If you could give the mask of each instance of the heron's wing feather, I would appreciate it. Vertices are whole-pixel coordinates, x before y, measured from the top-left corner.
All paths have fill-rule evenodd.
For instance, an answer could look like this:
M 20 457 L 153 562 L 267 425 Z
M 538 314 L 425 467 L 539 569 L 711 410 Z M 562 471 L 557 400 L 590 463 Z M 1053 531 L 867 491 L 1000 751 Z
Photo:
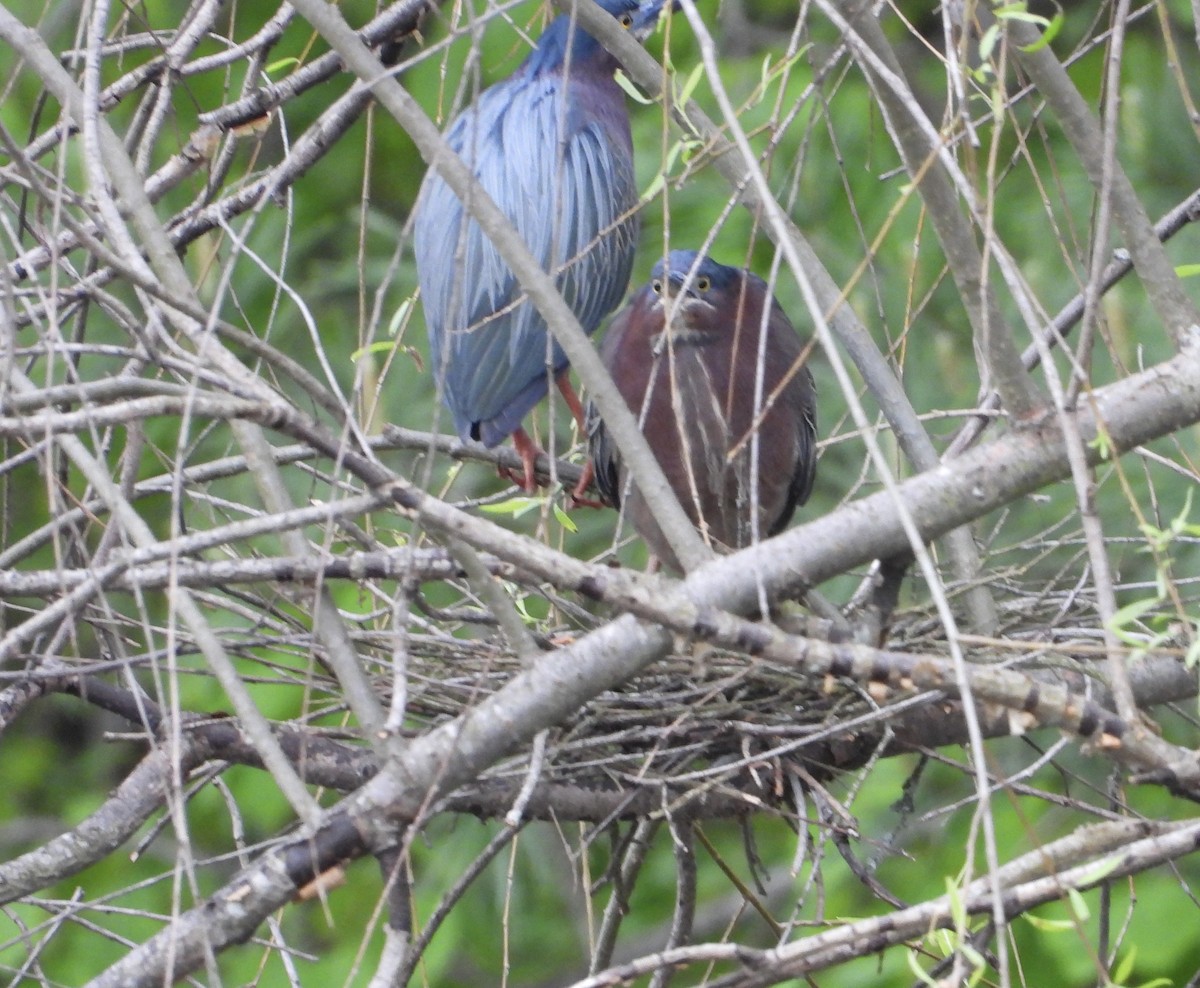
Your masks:
M 784 508 L 770 528 L 770 534 L 774 535 L 787 526 L 797 506 L 806 504 L 815 484 L 817 428 L 816 415 L 816 385 L 809 366 L 799 368 L 785 395 L 784 400 L 796 423 L 795 467 L 789 486 Z M 787 341 L 783 349 L 784 359 L 780 361 L 781 368 L 786 369 L 803 358 L 804 345 L 786 317 L 777 306 L 771 320 L 776 338 Z
M 808 379 L 810 399 L 800 405 L 797 410 L 800 420 L 800 451 L 796 473 L 793 479 L 792 490 L 795 504 L 801 505 L 807 502 L 813 490 L 816 472 L 816 452 L 817 430 L 815 403 L 816 386 L 810 371 L 806 367 L 801 373 Z
M 635 209 L 638 199 L 632 156 L 627 144 L 628 132 L 607 124 L 601 119 L 588 119 L 582 126 L 570 127 L 563 155 L 561 180 L 552 184 L 561 188 L 559 226 L 553 255 L 561 270 L 558 281 L 561 290 L 586 331 L 592 333 L 604 318 L 620 304 L 629 283 L 639 226 Z M 551 243 L 543 244 L 549 255 Z
M 486 91 L 474 107 L 457 120 L 446 137 L 514 225 L 535 258 L 548 270 L 556 269 L 568 259 L 580 257 L 558 277 L 560 289 L 589 333 L 620 300 L 629 278 L 636 221 L 614 222 L 636 202 L 630 152 L 611 142 L 603 125 L 563 104 L 561 77 L 515 77 Z M 431 173 L 423 188 L 414 238 L 435 366 L 443 374 L 444 392 L 458 423 L 489 422 L 497 441 L 513 429 L 546 391 L 548 362 L 555 371 L 567 366 L 561 349 L 549 343 L 544 320 L 529 301 L 498 250 L 441 179 Z M 561 156 L 546 152 L 561 147 Z
M 589 454 L 593 467 L 595 484 L 603 499 L 615 508 L 620 508 L 622 491 L 621 470 L 622 463 L 619 451 L 609 435 L 599 411 L 594 402 L 588 401 L 586 408 L 586 424 Z M 609 373 L 614 375 L 616 362 L 634 310 L 632 304 L 620 312 L 611 323 L 599 348 L 599 355 Z M 620 391 L 621 383 L 614 381 Z M 630 410 L 637 414 L 637 409 Z

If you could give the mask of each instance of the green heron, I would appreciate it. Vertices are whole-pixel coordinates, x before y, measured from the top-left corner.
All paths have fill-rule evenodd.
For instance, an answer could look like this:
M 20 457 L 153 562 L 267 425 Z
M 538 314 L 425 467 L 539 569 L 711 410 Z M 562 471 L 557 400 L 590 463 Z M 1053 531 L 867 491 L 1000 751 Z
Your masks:
M 805 361 L 807 349 L 762 279 L 747 271 L 722 265 L 693 251 L 673 251 L 653 269 L 651 281 L 636 292 L 629 305 L 615 318 L 602 343 L 601 356 L 632 413 L 641 417 L 643 433 L 683 507 L 706 540 L 716 547 L 739 548 L 780 532 L 812 491 L 816 464 L 815 385 Z M 670 568 L 680 572 L 678 561 L 625 469 L 593 406 L 588 407 L 590 452 L 596 483 L 604 499 L 623 510 L 654 555 Z
M 445 139 L 517 228 L 532 253 L 556 278 L 558 287 L 588 334 L 621 302 L 628 284 L 639 227 L 630 125 L 624 97 L 614 78 L 616 59 L 565 14 L 546 27 L 535 48 L 509 78 L 490 87 L 450 125 Z M 458 436 L 494 447 L 511 434 L 525 464 L 523 486 L 532 490 L 537 447 L 521 427 L 524 417 L 546 394 L 555 378 L 572 413 L 582 423 L 582 408 L 567 378 L 567 359 L 494 245 L 435 170 L 428 171 L 415 207 L 414 246 L 435 375 L 440 395 L 450 409 Z M 637 38 L 646 35 L 662 11 L 663 0 L 599 0 L 600 4 Z

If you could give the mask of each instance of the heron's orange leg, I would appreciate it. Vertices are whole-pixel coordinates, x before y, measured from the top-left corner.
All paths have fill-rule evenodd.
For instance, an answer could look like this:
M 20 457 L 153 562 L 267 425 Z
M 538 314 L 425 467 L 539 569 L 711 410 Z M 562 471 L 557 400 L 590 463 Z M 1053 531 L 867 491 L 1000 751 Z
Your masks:
M 586 492 L 592 484 L 594 476 L 593 466 L 589 458 L 585 463 L 581 477 L 571 492 L 568 499 L 568 508 L 578 507 L 601 508 L 608 506 L 601 501 L 587 497 Z M 556 383 L 579 428 L 580 434 L 585 435 L 587 429 L 585 412 L 581 401 L 570 382 L 568 374 L 565 370 L 557 376 Z
M 556 378 L 557 386 L 578 426 L 580 434 L 586 436 L 586 420 L 583 406 L 569 379 L 569 372 L 564 370 Z
M 516 451 L 521 458 L 523 465 L 523 475 L 518 478 L 512 471 L 501 467 L 501 475 L 506 476 L 523 490 L 529 493 L 535 492 L 538 488 L 536 477 L 536 463 L 538 456 L 544 452 L 529 436 L 522 426 L 512 434 L 513 445 Z
M 570 493 L 568 504 L 569 508 L 581 507 L 598 508 L 608 507 L 603 502 L 586 496 L 586 492 L 592 484 L 594 476 L 594 469 L 590 458 L 585 464 L 580 479 Z

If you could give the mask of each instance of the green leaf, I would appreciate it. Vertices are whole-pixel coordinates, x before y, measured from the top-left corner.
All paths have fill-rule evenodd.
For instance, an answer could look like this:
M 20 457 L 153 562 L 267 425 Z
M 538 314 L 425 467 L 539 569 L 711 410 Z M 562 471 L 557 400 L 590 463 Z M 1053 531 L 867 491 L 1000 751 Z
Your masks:
M 424 371 L 424 363 L 420 353 L 414 346 L 398 346 L 394 340 L 381 340 L 351 352 L 351 360 L 356 362 L 368 356 L 378 354 L 385 354 L 395 350 L 408 356 L 419 371 Z
M 759 83 L 747 101 L 748 106 L 758 106 L 764 99 L 772 82 L 780 78 L 805 55 L 811 45 L 805 44 L 790 56 L 773 65 L 770 53 L 765 57 L 761 66 Z
M 923 983 L 931 988 L 937 988 L 937 983 L 920 965 L 916 950 L 908 950 L 906 953 L 906 959 L 909 967 L 913 975 Z
M 415 296 L 410 296 L 403 301 L 399 306 L 389 322 L 387 332 L 390 337 L 395 337 L 411 315 L 415 304 Z
M 1070 888 L 1068 891 L 1068 898 L 1071 904 L 1073 912 L 1077 920 L 1081 922 L 1087 920 L 1090 916 L 1090 910 L 1082 894 L 1077 888 Z
M 1000 37 L 1000 25 L 997 23 L 990 26 L 985 32 L 981 38 L 979 44 L 979 58 L 984 61 L 989 60 Z
M 1065 16 L 1063 11 L 1060 6 L 1047 26 L 1044 34 L 1042 40 L 1029 48 L 1036 51 L 1038 47 L 1052 43 L 1062 28 L 1065 22 Z
M 683 138 L 680 143 L 682 150 L 681 158 L 685 163 L 690 162 L 697 152 L 703 149 L 704 145 L 703 141 L 693 138 Z
M 614 76 L 615 80 L 620 88 L 624 91 L 629 98 L 642 105 L 651 105 L 654 101 L 641 93 L 634 84 L 623 71 L 618 69 Z
M 1079 885 L 1091 885 L 1101 881 L 1113 872 L 1120 862 L 1119 856 L 1113 855 L 1098 861 L 1084 873 L 1080 880 Z M 1085 911 L 1081 918 L 1087 918 L 1088 913 Z
M 373 343 L 361 348 L 357 349 L 351 353 L 351 360 L 356 362 L 369 355 L 388 352 L 394 347 L 394 343 L 388 340 L 384 340 Z
M 1184 278 L 1200 276 L 1200 263 L 1195 264 L 1178 265 L 1175 269 L 1177 276 Z
M 1159 605 L 1160 600 L 1157 596 L 1138 600 L 1119 608 L 1109 621 L 1109 629 L 1115 633 L 1121 640 L 1129 644 L 1139 645 L 1143 644 L 1140 640 L 1136 640 L 1131 637 L 1130 626 L 1139 620 L 1148 612 Z
M 278 60 L 267 65 L 265 69 L 266 75 L 272 76 L 286 68 L 290 68 L 300 65 L 299 59 L 295 57 L 287 57 Z
M 949 903 L 952 916 L 956 930 L 965 930 L 969 928 L 968 916 L 962 896 L 962 890 L 952 879 L 945 879 L 946 893 Z
M 509 515 L 514 518 L 519 518 L 530 511 L 540 507 L 544 500 L 544 497 L 522 496 L 517 496 L 498 503 L 483 505 L 480 509 L 486 513 L 500 515 Z
M 993 76 L 993 70 L 990 63 L 985 63 L 977 67 L 970 70 L 973 80 L 981 86 L 986 86 Z
M 1180 511 L 1176 517 L 1172 519 L 1171 526 L 1172 533 L 1177 535 L 1187 530 L 1189 527 L 1187 520 L 1191 509 L 1193 489 L 1189 487 L 1185 496 L 1185 501 Z
M 1200 628 L 1193 627 L 1193 641 L 1189 647 L 1184 659 L 1185 667 L 1190 669 L 1195 667 L 1200 660 Z
M 1045 17 L 1029 12 L 1027 3 L 1022 0 L 1022 2 L 1011 3 L 994 9 L 993 13 L 998 20 L 1008 20 L 1021 21 L 1041 26 L 1048 23 Z
M 681 140 L 673 143 L 666 154 L 663 169 L 664 174 L 670 173 L 681 153 L 683 148 L 683 142 Z
M 1023 918 L 1035 928 L 1043 932 L 1050 933 L 1064 932 L 1076 929 L 1077 925 L 1075 921 L 1066 919 L 1060 920 L 1048 919 L 1036 916 L 1030 913 L 1025 913 Z
M 513 598 L 514 607 L 525 624 L 531 626 L 536 624 L 536 618 L 529 612 L 525 597 L 519 595 Z
M 807 43 L 798 48 L 792 55 L 776 64 L 771 70 L 768 77 L 768 81 L 772 81 L 795 66 L 808 51 L 811 47 L 811 44 Z
M 1103 460 L 1111 460 L 1113 449 L 1111 439 L 1106 430 L 1102 428 L 1098 428 L 1096 437 L 1088 442 L 1088 446 L 1097 450 Z
M 1140 532 L 1150 545 L 1151 549 L 1159 551 L 1166 547 L 1169 541 L 1169 537 L 1166 531 L 1150 523 L 1146 522 L 1139 525 Z
M 563 528 L 572 533 L 577 533 L 578 527 L 563 507 L 556 502 L 553 506 L 554 516 Z
M 641 199 L 642 202 L 648 202 L 654 199 L 661 191 L 665 186 L 666 177 L 664 171 L 659 171 L 642 194 Z
M 993 12 L 997 20 L 1021 21 L 1042 29 L 1042 35 L 1038 40 L 1023 48 L 1025 52 L 1034 52 L 1050 44 L 1061 30 L 1064 22 L 1064 16 L 1061 7 L 1056 2 L 1056 14 L 1052 19 L 1030 12 L 1023 1 L 996 8 Z
M 1113 981 L 1118 985 L 1123 985 L 1133 972 L 1137 956 L 1137 946 L 1134 942 L 1127 953 L 1120 959 L 1111 976 Z
M 698 84 L 703 76 L 703 63 L 698 63 L 688 76 L 678 94 L 676 100 L 677 103 L 684 104 L 690 99 Z

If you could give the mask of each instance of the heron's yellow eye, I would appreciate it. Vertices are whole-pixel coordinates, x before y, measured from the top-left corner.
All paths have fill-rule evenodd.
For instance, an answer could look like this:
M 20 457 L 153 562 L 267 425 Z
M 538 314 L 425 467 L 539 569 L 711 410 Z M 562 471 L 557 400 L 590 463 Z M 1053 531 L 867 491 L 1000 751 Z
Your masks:
M 619 21 L 622 27 L 627 29 L 632 26 L 633 20 L 632 15 L 628 13 L 625 13 L 620 16 Z
M 697 278 L 696 284 L 699 292 L 707 292 L 711 287 L 711 280 L 706 276 L 701 276 Z
M 662 294 L 663 286 L 663 282 L 659 279 L 654 279 L 651 284 L 653 290 L 655 294 L 660 295 Z

